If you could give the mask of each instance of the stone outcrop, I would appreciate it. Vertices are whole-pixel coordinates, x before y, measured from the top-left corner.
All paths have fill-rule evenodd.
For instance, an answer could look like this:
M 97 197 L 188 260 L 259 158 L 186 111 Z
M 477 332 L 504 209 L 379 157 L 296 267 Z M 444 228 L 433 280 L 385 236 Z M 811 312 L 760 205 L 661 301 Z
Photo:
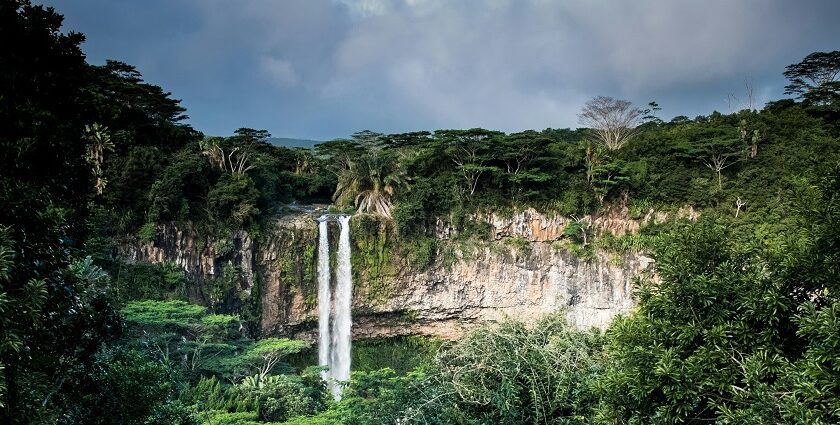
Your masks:
M 247 232 L 240 230 L 233 233 L 230 237 L 223 240 L 203 239 L 199 237 L 190 228 L 181 229 L 173 223 L 157 225 L 155 240 L 143 242 L 132 239 L 127 240 L 118 247 L 118 253 L 122 260 L 130 263 L 141 262 L 160 264 L 166 262 L 173 262 L 183 269 L 188 276 L 205 278 L 219 275 L 224 262 L 229 262 L 237 267 L 241 277 L 241 289 L 249 293 L 254 281 L 253 260 L 254 244 Z
M 399 278 L 393 295 L 380 302 L 371 301 L 370 297 L 359 297 L 358 309 L 368 324 L 356 329 L 360 335 L 373 336 L 400 334 L 431 334 L 453 338 L 471 326 L 484 321 L 500 320 L 509 317 L 532 322 L 548 314 L 561 311 L 565 312 L 568 322 L 575 328 L 606 327 L 616 314 L 627 313 L 634 307 L 631 284 L 632 278 L 649 267 L 652 260 L 642 255 L 615 257 L 601 253 L 587 260 L 577 258 L 564 249 L 557 249 L 547 242 L 534 242 L 524 249 L 494 244 L 479 248 L 468 258 L 461 258 L 450 267 L 434 267 L 427 271 L 407 274 Z M 401 317 L 394 317 L 393 312 L 399 312 Z
M 587 259 L 576 258 L 560 241 L 569 218 L 545 216 L 533 210 L 526 210 L 509 217 L 487 215 L 474 218 L 490 224 L 492 239 L 465 248 L 448 239 L 456 233 L 442 225 L 437 228 L 440 240 L 430 266 L 418 266 L 396 245 L 380 256 L 377 270 L 368 270 L 360 257 L 368 247 L 354 235 L 354 338 L 415 334 L 456 338 L 470 327 L 482 322 L 510 317 L 532 322 L 549 313 L 564 312 L 570 324 L 577 328 L 606 327 L 615 315 L 629 312 L 634 306 L 631 287 L 633 278 L 651 268 L 652 260 L 641 254 L 617 255 L 600 252 Z M 129 240 L 120 250 L 125 260 L 157 263 L 173 260 L 195 279 L 204 279 L 218 275 L 223 263 L 228 262 L 239 270 L 242 292 L 247 296 L 255 285 L 260 285 L 261 321 L 262 333 L 313 339 L 317 330 L 317 293 L 315 275 L 317 228 L 313 214 L 303 212 L 281 217 L 255 241 L 245 232 L 237 232 L 225 240 L 199 242 L 195 235 L 172 224 L 159 226 L 156 240 L 144 243 Z M 636 231 L 643 220 L 658 219 L 651 213 L 641 220 L 593 219 L 593 228 L 618 233 Z

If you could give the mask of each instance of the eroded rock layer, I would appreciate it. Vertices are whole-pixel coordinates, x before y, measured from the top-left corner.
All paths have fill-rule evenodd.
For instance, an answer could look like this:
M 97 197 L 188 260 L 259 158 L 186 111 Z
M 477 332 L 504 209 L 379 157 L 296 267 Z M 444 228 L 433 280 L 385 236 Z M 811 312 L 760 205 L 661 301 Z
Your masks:
M 507 218 L 490 215 L 480 218 L 490 225 L 492 240 L 471 245 L 468 250 L 449 240 L 456 232 L 441 225 L 437 230 L 440 241 L 432 251 L 432 259 L 421 266 L 392 241 L 386 248 L 382 235 L 363 234 L 358 228 L 354 236 L 353 336 L 357 338 L 403 335 L 431 335 L 454 339 L 478 323 L 512 317 L 531 322 L 547 314 L 562 311 L 575 328 L 606 327 L 615 315 L 628 312 L 635 306 L 631 294 L 632 278 L 651 268 L 652 259 L 640 254 L 616 255 L 600 252 L 586 259 L 575 256 L 560 243 L 568 218 L 548 217 L 528 209 Z M 159 226 L 155 240 L 143 243 L 130 240 L 121 247 L 124 260 L 157 263 L 173 260 L 195 280 L 213 278 L 228 263 L 237 270 L 242 297 L 258 296 L 261 307 L 261 330 L 264 335 L 283 335 L 313 340 L 317 331 L 317 286 L 315 273 L 317 226 L 312 215 L 300 213 L 280 218 L 255 240 L 240 230 L 224 240 L 201 239 L 191 232 L 171 224 Z M 608 218 L 593 220 L 593 225 L 615 233 L 632 232 L 638 228 L 638 222 Z

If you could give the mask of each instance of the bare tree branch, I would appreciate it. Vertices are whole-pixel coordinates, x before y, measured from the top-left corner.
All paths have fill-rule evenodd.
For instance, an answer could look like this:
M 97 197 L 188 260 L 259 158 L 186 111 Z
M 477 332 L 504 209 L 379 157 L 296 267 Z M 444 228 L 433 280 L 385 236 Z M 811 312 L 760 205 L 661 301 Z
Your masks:
M 597 96 L 587 102 L 579 116 L 579 123 L 589 129 L 588 137 L 595 143 L 605 146 L 608 150 L 616 150 L 621 148 L 635 136 L 643 114 L 641 110 L 628 101 L 615 99 L 611 97 Z

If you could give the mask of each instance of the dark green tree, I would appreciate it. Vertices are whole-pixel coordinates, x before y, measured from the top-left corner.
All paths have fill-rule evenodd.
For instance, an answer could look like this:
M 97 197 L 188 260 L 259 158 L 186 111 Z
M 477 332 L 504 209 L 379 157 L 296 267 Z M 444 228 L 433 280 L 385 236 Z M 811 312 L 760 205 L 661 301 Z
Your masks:
M 805 57 L 801 62 L 787 66 L 784 75 L 791 83 L 785 87 L 785 94 L 795 94 L 806 102 L 818 105 L 823 105 L 836 102 L 840 96 L 840 82 L 838 78 L 840 74 L 840 50 L 830 52 L 814 52 Z
M 493 149 L 502 133 L 478 128 L 466 130 L 440 130 L 435 132 L 435 138 L 445 146 L 445 151 L 451 162 L 456 165 L 466 184 L 466 189 L 470 196 L 474 195 L 483 175 L 496 172 L 500 169 L 493 165 L 494 153 Z
M 0 230 L 6 265 L 0 284 L 0 303 L 4 308 L 0 334 L 0 361 L 5 389 L 1 397 L 0 423 L 50 422 L 56 412 L 68 407 L 61 404 L 62 396 L 71 386 L 67 378 L 69 368 L 89 365 L 100 344 L 119 330 L 115 315 L 99 287 L 66 271 L 87 230 L 84 224 L 94 180 L 85 158 L 87 141 L 83 138 L 85 126 L 101 120 L 80 106 L 87 99 L 88 69 L 79 45 L 85 39 L 79 33 L 60 34 L 62 17 L 52 9 L 33 5 L 24 0 L 0 1 L 0 105 L 0 166 L 3 170 L 0 182 Z
M 408 180 L 396 158 L 383 152 L 373 150 L 360 156 L 350 162 L 350 166 L 339 175 L 335 193 L 332 199 L 340 206 L 352 205 L 360 213 L 372 213 L 390 219 L 393 201 L 398 192 L 408 187 Z
M 608 333 L 609 368 L 600 381 L 602 392 L 601 419 L 611 423 L 706 423 L 712 421 L 731 423 L 769 423 L 828 424 L 840 421 L 840 396 L 837 339 L 838 322 L 840 238 L 836 227 L 840 214 L 837 195 L 839 166 L 817 183 L 801 187 L 798 227 L 805 230 L 783 245 L 768 249 L 752 240 L 740 240 L 721 221 L 707 216 L 697 225 L 685 225 L 663 240 L 655 252 L 658 279 L 643 280 L 638 287 L 639 309 L 632 316 L 616 320 Z

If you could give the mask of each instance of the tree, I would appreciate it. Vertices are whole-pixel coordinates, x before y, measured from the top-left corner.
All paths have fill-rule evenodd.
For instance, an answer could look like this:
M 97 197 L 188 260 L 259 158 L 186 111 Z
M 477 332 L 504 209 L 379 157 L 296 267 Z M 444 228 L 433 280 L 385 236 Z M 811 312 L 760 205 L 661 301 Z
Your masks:
M 840 82 L 838 78 L 840 74 L 840 50 L 830 52 L 814 52 L 805 57 L 801 62 L 787 66 L 784 75 L 791 83 L 785 87 L 785 94 L 794 94 L 808 102 L 819 105 L 836 101 L 840 95 Z
M 384 137 L 384 144 L 388 149 L 416 148 L 430 141 L 431 132 L 425 131 L 421 131 L 419 132 L 414 132 L 395 134 L 391 134 Z
M 702 160 L 703 164 L 708 168 L 717 174 L 718 189 L 722 189 L 722 170 L 731 166 L 735 163 L 732 159 L 732 154 L 722 153 L 717 152 L 710 155 L 709 157 Z
M 258 416 L 262 421 L 283 422 L 298 416 L 312 416 L 324 410 L 326 406 L 327 392 L 325 383 L 321 377 L 321 367 L 308 367 L 300 376 L 294 375 L 275 375 L 246 377 L 244 381 L 236 387 L 238 391 L 250 395 L 257 400 L 257 408 Z
M 639 309 L 629 317 L 616 320 L 608 333 L 607 354 L 610 362 L 598 385 L 602 391 L 600 418 L 608 423 L 770 423 L 827 424 L 840 422 L 840 283 L 840 225 L 840 166 L 834 166 L 828 176 L 800 186 L 799 214 L 791 225 L 797 229 L 796 239 L 768 249 L 752 239 L 742 240 L 724 224 L 728 221 L 705 216 L 695 225 L 682 224 L 666 235 L 654 249 L 658 279 L 647 278 L 638 283 Z
M 234 175 L 243 175 L 248 171 L 256 167 L 249 158 L 250 154 L 244 146 L 231 143 L 224 138 L 218 137 L 212 137 L 199 142 L 203 155 L 205 156 L 220 169 Z
M 352 162 L 368 151 L 355 140 L 337 139 L 315 145 L 314 150 L 317 157 L 323 160 L 326 164 L 326 169 L 337 176 L 346 170 L 350 168 Z
M 259 214 L 259 210 L 256 206 L 258 191 L 252 179 L 245 175 L 233 173 L 222 177 L 216 183 L 208 192 L 206 201 L 208 218 L 215 221 L 228 222 L 240 226 Z
M 289 355 L 298 353 L 307 348 L 308 344 L 302 341 L 283 338 L 266 338 L 258 341 L 248 348 L 236 361 L 240 364 L 252 370 L 258 376 L 260 380 L 265 378 L 283 358 Z
M 293 149 L 295 165 L 294 173 L 297 175 L 308 174 L 313 172 L 314 168 L 314 159 L 312 151 L 310 149 L 300 148 L 295 148 Z
M 146 219 L 148 196 L 149 190 L 175 153 L 184 147 L 196 144 L 203 136 L 181 120 L 187 118 L 180 103 L 160 87 L 144 82 L 139 71 L 129 64 L 108 60 L 105 65 L 98 66 L 88 65 L 85 73 L 87 81 L 85 91 L 88 95 L 81 98 L 75 107 L 90 114 L 87 123 L 93 122 L 108 128 L 108 134 L 114 145 L 102 167 L 102 181 L 107 183 L 109 189 L 95 198 L 96 206 L 111 215 L 110 225 L 108 231 L 99 231 L 104 236 L 115 232 L 124 234 L 133 230 Z
M 154 222 L 162 220 L 187 220 L 197 218 L 201 212 L 205 211 L 207 195 L 214 181 L 210 179 L 213 175 L 212 165 L 200 155 L 196 145 L 192 145 L 190 149 L 180 151 L 170 157 L 168 166 L 163 169 L 149 189 L 147 196 L 148 220 Z
M 604 201 L 611 190 L 621 184 L 630 180 L 625 169 L 625 165 L 623 161 L 617 160 L 613 160 L 603 146 L 598 145 L 593 148 L 590 143 L 587 146 L 585 160 L 587 181 L 588 181 L 599 203 L 603 205 Z
M 381 425 L 419 423 L 448 423 L 437 420 L 444 409 L 436 410 L 445 401 L 434 397 L 440 395 L 446 397 L 450 396 L 447 391 L 431 382 L 428 376 L 417 369 L 402 376 L 389 368 L 372 371 L 353 371 L 349 386 L 343 390 L 341 400 L 336 409 L 342 423 L 348 425 Z
M 5 227 L 0 227 L 0 328 L 3 332 L 2 339 L 0 343 L 0 356 L 5 357 L 19 352 L 24 348 L 26 335 L 23 331 L 23 322 L 33 322 L 37 320 L 47 298 L 45 282 L 41 280 L 31 279 L 23 286 L 17 295 L 7 292 L 13 276 L 14 262 L 15 255 L 9 229 Z M 0 375 L 0 408 L 5 407 L 5 403 L 7 383 L 4 375 Z M 0 373 L 4 368 L 5 361 L 0 364 Z
M 368 130 L 362 130 L 351 135 L 351 139 L 360 146 L 369 151 L 378 150 L 382 149 L 385 138 L 384 134 Z
M 648 107 L 641 111 L 643 116 L 641 119 L 642 121 L 647 123 L 662 124 L 663 120 L 658 117 L 657 114 L 662 109 L 656 101 L 652 101 L 648 103 Z
M 602 206 L 605 199 L 610 192 L 621 184 L 630 180 L 625 169 L 623 161 L 614 161 L 607 159 L 608 160 L 593 167 L 591 177 L 591 186 L 596 197 Z
M 489 164 L 493 157 L 490 144 L 503 134 L 502 133 L 478 128 L 466 130 L 441 130 L 435 132 L 435 137 L 444 143 L 447 154 L 456 165 L 466 181 L 470 196 L 474 194 L 478 186 L 481 176 L 486 173 L 497 171 L 498 168 Z
M 700 160 L 704 165 L 715 173 L 717 177 L 718 189 L 722 189 L 722 174 L 723 170 L 734 165 L 742 159 L 743 153 L 736 145 L 735 139 L 723 138 L 714 138 L 702 141 L 696 147 L 702 152 Z
M 97 123 L 85 127 L 85 136 L 89 143 L 85 158 L 92 167 L 92 171 L 95 181 L 94 188 L 98 196 L 101 195 L 107 183 L 103 173 L 104 154 L 106 150 L 113 151 L 114 145 L 112 141 L 107 127 L 101 126 Z
M 235 135 L 227 138 L 219 137 L 212 137 L 199 141 L 203 156 L 207 156 L 218 168 L 234 175 L 242 175 L 256 167 L 255 160 L 259 159 L 258 150 L 268 145 L 267 140 L 271 135 L 268 131 L 248 128 L 240 128 L 235 131 Z
M 399 190 L 408 186 L 408 181 L 400 165 L 394 157 L 378 151 L 371 151 L 348 163 L 349 167 L 340 173 L 333 200 L 340 205 L 348 204 L 351 200 L 359 213 L 370 213 L 390 219 L 393 198 Z
M 81 369 L 72 370 L 73 381 L 78 383 L 73 392 L 69 392 L 64 402 L 72 407 L 55 423 L 64 424 L 72 424 L 81 423 L 99 425 L 119 424 L 134 425 L 157 424 L 188 425 L 198 425 L 189 409 L 178 401 L 178 383 L 175 375 L 168 365 L 150 360 L 137 351 L 120 347 L 106 348 L 97 354 L 93 366 L 87 370 Z
M 736 134 L 735 129 L 727 126 L 723 127 L 701 126 L 688 126 L 684 135 L 680 137 L 675 147 L 679 156 L 698 162 L 713 172 L 718 183 L 718 189 L 722 189 L 722 174 L 724 170 L 742 161 L 747 155 L 746 149 L 751 147 L 746 145 L 746 140 L 741 140 Z
M 76 33 L 61 34 L 62 16 L 51 9 L 22 0 L 0 1 L 0 93 L 0 170 L 0 243 L 7 269 L 0 278 L 0 342 L 0 387 L 5 387 L 0 397 L 0 423 L 30 423 L 41 418 L 47 423 L 52 414 L 68 407 L 57 402 L 68 389 L 67 372 L 70 367 L 88 367 L 100 345 L 119 331 L 119 323 L 102 290 L 68 272 L 68 267 L 86 234 L 85 222 L 92 179 L 85 157 L 84 125 L 101 121 L 88 107 L 91 97 L 87 90 L 89 70 L 79 46 L 85 37 Z
M 515 175 L 525 171 L 528 165 L 544 152 L 549 139 L 532 130 L 519 133 L 511 134 L 500 138 L 499 144 L 500 158 L 504 163 L 507 174 Z
M 661 281 L 645 280 L 638 286 L 639 310 L 630 317 L 617 319 L 609 333 L 608 353 L 612 363 L 599 384 L 604 389 L 602 417 L 610 424 L 652 420 L 663 423 L 704 423 L 719 420 L 724 409 L 737 410 L 766 406 L 757 402 L 755 389 L 778 378 L 787 338 L 792 336 L 786 328 L 792 305 L 788 296 L 777 290 L 766 263 L 757 258 L 754 251 L 737 247 L 724 228 L 707 217 L 699 225 L 682 227 L 656 248 L 655 258 Z M 779 423 L 768 419 L 766 411 L 752 411 L 757 423 Z
M 511 183 L 514 197 L 518 198 L 529 193 L 523 191 L 529 186 L 536 186 L 549 180 L 553 176 L 539 168 L 535 162 L 545 155 L 546 147 L 550 142 L 549 138 L 534 131 L 527 131 L 499 137 L 498 150 L 498 158 L 504 163 L 505 171 L 505 178 Z
M 597 96 L 587 102 L 578 117 L 582 126 L 589 128 L 588 137 L 593 142 L 604 146 L 610 150 L 620 149 L 636 135 L 638 126 L 644 113 L 628 101 L 615 99 L 611 97 Z
M 205 307 L 176 300 L 164 301 L 145 300 L 128 302 L 121 312 L 127 324 L 127 332 L 132 338 L 128 345 L 144 350 L 146 354 L 164 364 L 170 365 L 178 362 L 188 373 L 195 374 L 208 370 L 215 374 L 224 375 L 229 372 L 228 365 L 224 364 L 223 358 L 230 355 L 238 348 L 235 344 L 243 342 L 238 329 L 241 325 L 239 317 L 220 314 L 208 314 Z

